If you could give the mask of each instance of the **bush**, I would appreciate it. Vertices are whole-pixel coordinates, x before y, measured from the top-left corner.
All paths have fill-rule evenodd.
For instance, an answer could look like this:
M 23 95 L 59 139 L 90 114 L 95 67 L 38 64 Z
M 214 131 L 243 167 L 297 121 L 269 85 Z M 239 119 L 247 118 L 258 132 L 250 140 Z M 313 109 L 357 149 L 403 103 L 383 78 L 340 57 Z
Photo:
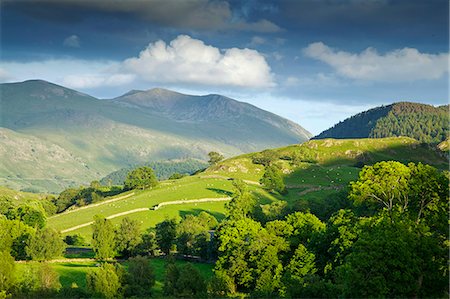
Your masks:
M 103 263 L 98 269 L 92 270 L 86 274 L 86 285 L 88 290 L 93 296 L 97 296 L 107 298 L 116 298 L 119 294 L 119 290 L 121 286 L 120 282 L 120 278 L 118 274 L 114 265 L 106 263 Z

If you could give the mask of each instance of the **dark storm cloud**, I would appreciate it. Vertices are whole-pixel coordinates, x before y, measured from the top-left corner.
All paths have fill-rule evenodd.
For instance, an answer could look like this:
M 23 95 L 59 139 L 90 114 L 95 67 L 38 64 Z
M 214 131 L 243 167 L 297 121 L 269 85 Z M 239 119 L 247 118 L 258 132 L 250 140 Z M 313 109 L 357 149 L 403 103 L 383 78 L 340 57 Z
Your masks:
M 144 21 L 163 26 L 178 28 L 186 28 L 198 30 L 236 30 L 262 32 L 279 32 L 281 28 L 272 22 L 266 19 L 260 18 L 253 21 L 249 21 L 242 17 L 235 17 L 239 14 L 234 13 L 233 9 L 227 1 L 192 0 L 188 1 L 167 0 L 137 1 L 112 0 L 108 1 L 102 0 L 24 0 L 19 2 L 6 1 L 4 5 L 6 9 L 16 10 L 40 19 L 45 19 L 56 22 L 78 22 L 86 18 L 91 17 L 96 14 L 119 14 L 123 17 L 128 17 L 132 18 L 137 17 Z

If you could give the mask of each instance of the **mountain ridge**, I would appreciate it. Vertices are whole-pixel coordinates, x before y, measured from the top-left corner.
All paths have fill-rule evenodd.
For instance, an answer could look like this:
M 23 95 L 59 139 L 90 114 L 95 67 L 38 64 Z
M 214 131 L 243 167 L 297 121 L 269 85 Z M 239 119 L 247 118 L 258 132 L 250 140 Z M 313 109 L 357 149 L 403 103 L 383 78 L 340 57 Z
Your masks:
M 100 99 L 56 84 L 41 80 L 30 80 L 24 82 L 0 84 L 1 100 L 0 127 L 4 128 L 1 137 L 10 143 L 0 142 L 0 153 L 2 160 L 7 160 L 9 165 L 0 165 L 0 182 L 16 189 L 37 186 L 40 191 L 59 191 L 69 185 L 84 184 L 121 168 L 153 161 L 190 158 L 205 160 L 209 151 L 218 151 L 228 156 L 306 141 L 312 135 L 300 126 L 288 120 L 254 106 L 222 96 L 191 96 L 155 88 L 150 94 L 171 94 L 165 99 L 161 95 L 156 107 L 149 99 L 147 91 L 132 91 L 113 99 Z M 43 155 L 48 155 L 48 151 L 40 150 L 44 147 L 53 148 L 56 156 L 71 157 L 62 161 L 61 170 Z M 78 169 L 77 175 L 70 177 L 67 173 L 68 168 Z M 136 104 L 129 99 L 143 98 Z M 34 163 L 36 167 L 29 167 L 28 163 Z M 52 169 L 51 173 L 46 173 L 44 169 Z M 141 104 L 150 102 L 150 107 Z M 35 178 L 43 179 L 38 182 Z

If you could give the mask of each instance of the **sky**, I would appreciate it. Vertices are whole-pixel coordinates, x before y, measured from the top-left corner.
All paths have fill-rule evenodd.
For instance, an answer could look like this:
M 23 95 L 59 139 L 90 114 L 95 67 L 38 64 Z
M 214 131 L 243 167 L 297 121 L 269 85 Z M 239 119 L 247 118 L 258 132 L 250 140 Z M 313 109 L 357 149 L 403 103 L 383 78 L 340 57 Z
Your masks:
M 312 133 L 317 134 L 349 116 L 373 107 L 400 101 L 409 101 L 440 105 L 449 103 L 449 0 L 285 0 L 276 1 L 256 0 L 148 0 L 1 0 L 0 5 L 0 82 L 14 82 L 32 79 L 42 79 L 87 93 L 100 98 L 113 98 L 133 89 L 142 90 L 161 87 L 189 94 L 220 94 L 249 103 L 297 122 Z

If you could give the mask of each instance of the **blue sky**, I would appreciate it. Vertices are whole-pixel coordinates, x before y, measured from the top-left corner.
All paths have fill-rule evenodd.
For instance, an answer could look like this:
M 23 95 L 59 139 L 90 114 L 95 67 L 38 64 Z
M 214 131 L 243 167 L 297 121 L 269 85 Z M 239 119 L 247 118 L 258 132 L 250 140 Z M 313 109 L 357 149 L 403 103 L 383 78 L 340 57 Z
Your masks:
M 439 105 L 448 103 L 448 64 L 449 54 L 448 27 L 448 0 L 322 0 L 259 1 L 191 0 L 187 1 L 165 0 L 142 1 L 70 0 L 7 0 L 1 2 L 1 45 L 0 82 L 10 82 L 31 79 L 42 79 L 76 89 L 101 98 L 115 97 L 132 89 L 149 89 L 155 87 L 163 87 L 191 94 L 219 93 L 257 106 L 294 120 L 315 134 L 356 113 L 375 106 L 405 100 Z

